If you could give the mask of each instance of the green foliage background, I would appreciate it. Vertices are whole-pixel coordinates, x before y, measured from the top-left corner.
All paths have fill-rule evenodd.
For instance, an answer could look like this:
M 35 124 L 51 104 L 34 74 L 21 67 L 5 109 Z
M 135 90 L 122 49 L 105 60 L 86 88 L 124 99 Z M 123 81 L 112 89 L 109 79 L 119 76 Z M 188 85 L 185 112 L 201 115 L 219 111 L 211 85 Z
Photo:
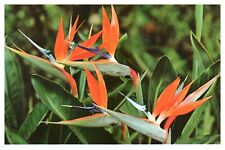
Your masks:
M 119 43 L 115 56 L 118 61 L 129 66 L 142 73 L 147 69 L 147 74 L 142 83 L 144 99 L 148 101 L 151 97 L 149 90 L 149 85 L 150 79 L 159 59 L 165 55 L 169 58 L 177 74 L 184 78 L 188 75 L 191 80 L 197 78 L 193 74 L 193 48 L 190 39 L 190 31 L 196 32 L 195 5 L 114 5 L 119 19 L 121 36 L 127 32 L 127 37 Z M 20 29 L 34 41 L 43 47 L 52 50 L 54 46 L 58 25 L 61 16 L 63 15 L 65 31 L 67 31 L 71 14 L 74 20 L 79 13 L 80 18 L 80 23 L 85 20 L 76 39 L 87 36 L 91 25 L 94 24 L 93 31 L 95 33 L 101 29 L 101 6 L 89 5 L 5 5 L 5 30 L 6 44 L 9 45 L 13 42 L 30 54 L 42 56 L 16 29 Z M 14 141 L 7 136 L 5 143 L 80 143 L 76 136 L 72 134 L 67 126 L 59 126 L 40 124 L 37 127 L 30 129 L 31 133 L 27 133 L 20 128 L 27 114 L 33 110 L 38 111 L 41 115 L 36 117 L 42 120 L 42 117 L 50 118 L 57 118 L 55 115 L 48 111 L 35 94 L 31 81 L 31 73 L 44 74 L 46 73 L 32 67 L 29 63 L 5 50 L 5 72 L 6 76 L 11 73 L 15 78 L 10 81 L 6 81 L 6 90 L 5 103 L 5 114 L 11 118 L 11 122 L 6 122 L 6 129 L 10 135 L 16 134 L 18 141 Z M 191 133 L 190 138 L 180 139 L 180 143 L 216 143 L 220 143 L 220 118 L 219 113 L 215 114 L 213 110 L 220 111 L 220 105 L 208 104 L 203 111 L 203 115 L 200 122 L 195 130 Z M 204 5 L 203 26 L 201 40 L 202 43 L 214 62 L 220 59 L 220 5 Z M 174 125 L 177 129 L 172 136 L 172 143 L 179 143 L 178 139 L 184 126 L 179 124 L 181 122 L 186 122 L 190 114 L 185 117 L 178 118 Z M 119 79 L 105 76 L 108 91 L 112 93 L 116 87 L 121 84 L 118 80 Z M 146 137 L 136 138 L 134 134 L 133 143 L 147 143 Z M 111 94 L 113 99 L 122 99 L 120 95 Z M 219 94 L 219 88 L 217 88 L 217 94 L 215 94 L 218 100 L 220 99 Z M 106 6 L 108 14 L 110 14 L 110 7 Z M 50 79 L 57 80 L 50 75 L 46 74 Z M 115 105 L 113 102 L 110 106 L 111 110 Z M 115 141 L 112 142 L 106 141 L 106 143 L 114 143 Z M 15 99 L 10 92 L 14 93 Z M 87 99 L 87 94 L 83 96 Z

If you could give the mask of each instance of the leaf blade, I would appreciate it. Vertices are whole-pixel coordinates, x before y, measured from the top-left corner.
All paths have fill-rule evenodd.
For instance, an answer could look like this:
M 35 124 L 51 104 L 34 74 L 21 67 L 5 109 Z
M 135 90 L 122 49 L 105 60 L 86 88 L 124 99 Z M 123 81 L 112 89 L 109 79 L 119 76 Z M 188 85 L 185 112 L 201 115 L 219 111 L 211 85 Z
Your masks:
M 18 133 L 21 135 L 27 140 L 39 125 L 41 120 L 45 117 L 48 111 L 49 110 L 47 106 L 46 107 L 43 103 L 39 102 L 41 103 L 36 104 L 34 108 L 31 113 L 27 114 L 27 115 L 23 123 L 20 127 Z

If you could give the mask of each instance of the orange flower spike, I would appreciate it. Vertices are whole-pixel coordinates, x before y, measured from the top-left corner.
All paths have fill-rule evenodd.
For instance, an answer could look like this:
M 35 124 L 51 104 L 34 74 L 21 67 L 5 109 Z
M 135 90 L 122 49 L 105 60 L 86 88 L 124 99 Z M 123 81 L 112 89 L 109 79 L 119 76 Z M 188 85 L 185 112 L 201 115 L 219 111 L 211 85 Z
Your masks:
M 101 98 L 100 96 L 103 107 L 107 108 L 108 97 L 105 83 L 102 75 L 98 69 L 97 68 L 95 64 L 93 64 L 95 70 L 98 78 L 99 86 L 99 91 Z
M 195 101 L 197 102 L 192 102 L 179 106 L 175 109 L 171 110 L 173 111 L 168 112 L 168 115 L 171 116 L 176 116 L 186 114 L 192 111 L 200 106 L 206 101 L 212 97 L 210 96 L 205 98 L 204 98 L 201 100 Z
M 70 60 L 80 60 L 85 58 L 89 58 L 96 55 L 96 54 L 86 51 L 78 47 L 75 47 L 70 56 Z M 92 47 L 96 42 L 97 40 L 100 36 L 102 32 L 102 31 L 99 32 L 93 35 L 87 40 L 80 44 L 81 45 L 88 48 Z
M 111 54 L 113 56 L 114 56 L 116 48 L 118 44 L 119 40 L 119 24 L 118 20 L 117 15 L 113 6 L 114 5 L 111 5 L 112 15 L 111 26 L 110 33 L 111 43 L 110 41 L 111 45 L 111 49 L 108 51 L 110 55 Z
M 105 48 L 109 54 L 113 57 L 114 57 L 115 51 L 119 41 L 119 24 L 118 20 L 117 15 L 113 6 L 111 6 L 112 16 L 111 23 L 111 25 L 105 10 L 103 6 L 102 8 L 103 16 L 103 20 L 102 31 L 103 29 L 102 39 L 103 43 L 102 48 Z
M 100 98 L 99 87 L 98 82 L 87 68 L 85 66 L 85 69 L 87 77 L 87 81 L 90 92 L 90 94 L 93 100 L 97 105 L 102 106 L 101 100 Z
M 164 126 L 164 130 L 168 130 L 173 122 L 176 118 L 176 116 L 171 116 L 173 117 L 169 117 L 166 121 L 165 125 Z
M 57 35 L 55 43 L 54 52 L 56 60 L 62 60 L 66 58 L 67 52 L 67 48 L 65 46 L 64 34 L 63 23 L 63 18 L 61 17 L 60 21 Z
M 78 15 L 72 27 L 70 32 L 67 37 L 66 40 L 68 43 L 68 44 L 72 42 L 77 31 L 78 30 L 77 27 L 79 16 L 80 15 Z M 79 28 L 79 27 L 78 26 L 78 28 Z
M 171 107 L 176 106 L 182 102 L 185 97 L 190 88 L 190 87 L 193 83 L 193 81 L 191 82 L 183 88 L 179 94 L 174 97 L 174 99 L 173 99 L 166 104 L 167 107 L 163 110 L 169 110 Z
M 192 102 L 197 100 L 211 85 L 216 81 L 219 76 L 218 75 L 216 76 L 212 79 L 203 85 L 195 91 L 187 96 L 182 103 L 187 103 L 192 101 Z
M 169 101 L 173 98 L 174 98 L 175 93 L 177 88 L 180 81 L 180 78 L 179 77 L 175 80 L 170 84 L 169 84 L 159 97 L 160 98 L 158 98 L 153 110 L 153 114 L 151 114 L 155 117 L 159 115 L 164 109 L 166 106 L 166 105 L 168 102 Z
M 101 73 L 100 72 L 94 64 L 93 63 L 94 67 L 94 68 L 96 72 L 98 80 L 96 80 L 89 70 L 86 67 L 85 70 L 87 75 L 87 79 L 88 85 L 90 92 L 90 94 L 93 100 L 96 104 L 105 108 L 107 108 L 107 102 L 108 98 L 107 96 L 107 92 L 104 80 Z
M 109 35 L 110 31 L 110 22 L 104 7 L 102 5 L 102 45 L 100 46 L 101 50 L 102 48 L 106 48 L 106 50 L 109 48 L 108 43 L 110 43 L 110 33 Z

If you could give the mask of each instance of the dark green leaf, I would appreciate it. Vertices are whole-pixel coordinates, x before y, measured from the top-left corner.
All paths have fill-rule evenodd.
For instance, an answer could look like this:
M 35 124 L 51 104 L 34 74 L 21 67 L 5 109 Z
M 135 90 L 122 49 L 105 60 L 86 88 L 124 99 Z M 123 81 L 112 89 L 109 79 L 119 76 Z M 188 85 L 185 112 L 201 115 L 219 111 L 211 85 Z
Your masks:
M 86 82 L 86 73 L 83 71 L 81 71 L 80 78 L 79 86 L 79 90 L 78 90 L 79 92 L 78 97 L 79 95 L 79 100 L 82 102 L 84 95 L 85 88 Z
M 15 131 L 6 126 L 5 127 L 5 132 L 8 140 L 10 144 L 27 144 L 27 141 Z
M 5 120 L 8 127 L 10 127 L 17 128 L 17 124 L 21 124 L 22 121 L 24 116 L 24 88 L 21 71 L 20 65 L 15 56 L 10 51 L 6 50 L 5 51 L 5 102 L 6 100 L 5 107 L 5 111 L 6 109 L 5 116 Z
M 69 105 L 82 106 L 82 104 L 72 95 L 66 91 L 59 85 L 44 78 L 33 74 L 32 79 L 32 83 L 35 89 L 37 94 L 50 110 L 57 115 L 60 119 L 64 120 L 68 120 L 70 119 L 83 117 L 87 115 L 91 115 L 85 111 L 78 109 L 67 108 L 60 106 L 63 105 Z M 69 126 L 71 130 L 75 133 L 82 143 L 113 143 L 114 141 L 110 135 L 102 128 L 85 128 L 73 126 Z M 95 138 L 98 137 L 100 138 Z
M 147 97 L 151 97 L 149 98 L 147 105 L 149 109 L 151 104 L 151 111 L 157 99 L 160 94 L 169 84 L 170 83 L 174 80 L 175 80 L 177 76 L 172 64 L 171 63 L 169 59 L 165 56 L 164 56 L 162 57 L 161 57 L 153 72 L 150 82 L 149 87 L 149 94 L 151 94 Z
M 121 125 L 117 125 L 115 126 L 105 127 L 107 131 L 111 134 L 112 134 L 112 135 L 117 142 L 121 144 L 131 144 L 131 141 L 128 128 L 126 125 L 126 139 L 123 138 L 122 127 Z
M 220 135 L 216 134 L 217 135 L 204 135 L 191 138 L 190 138 L 183 142 L 183 143 L 188 144 L 220 144 Z
M 19 134 L 23 136 L 27 141 L 30 136 L 35 130 L 39 125 L 41 122 L 43 118 L 44 118 L 48 111 L 48 107 L 46 106 L 41 102 L 37 104 L 36 105 L 33 109 L 31 113 L 27 114 L 26 118 L 25 119 L 25 120 L 21 126 L 19 130 Z

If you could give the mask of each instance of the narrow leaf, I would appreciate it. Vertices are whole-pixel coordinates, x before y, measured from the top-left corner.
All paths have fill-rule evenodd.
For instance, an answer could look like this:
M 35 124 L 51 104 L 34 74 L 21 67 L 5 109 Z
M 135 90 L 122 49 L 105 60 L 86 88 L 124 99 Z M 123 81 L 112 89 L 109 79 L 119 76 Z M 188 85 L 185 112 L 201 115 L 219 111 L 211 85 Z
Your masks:
M 44 104 L 40 102 L 41 103 L 36 104 L 36 105 L 33 109 L 31 113 L 27 114 L 27 115 L 24 122 L 23 123 L 20 127 L 19 131 L 18 131 L 20 135 L 22 135 L 27 141 L 31 135 L 39 125 L 44 117 L 45 117 L 48 111 L 48 107 L 44 105 Z
M 177 76 L 172 64 L 168 58 L 169 57 L 164 56 L 162 57 L 161 57 L 152 74 L 150 81 L 150 86 L 149 90 L 150 94 L 150 99 L 147 104 L 152 106 L 150 110 L 153 110 L 153 106 L 155 105 L 157 99 L 162 92 L 166 87 L 167 86 L 173 81 L 177 78 Z
M 15 128 L 15 129 L 21 124 L 25 114 L 24 113 L 25 102 L 24 99 L 24 85 L 22 77 L 21 68 L 20 64 L 17 59 L 15 55 L 8 50 L 5 50 L 5 117 L 6 125 L 9 127 Z
M 200 41 L 201 39 L 203 24 L 203 5 L 196 5 L 195 8 L 195 13 L 196 27 L 196 35 L 198 40 Z
M 5 127 L 5 132 L 9 143 L 12 144 L 27 144 L 27 141 L 15 131 L 11 129 L 6 126 Z
M 85 116 L 90 115 L 87 111 L 79 109 L 74 109 L 62 107 L 62 105 L 67 105 L 82 106 L 82 105 L 76 98 L 66 91 L 59 85 L 44 78 L 33 74 L 32 79 L 32 83 L 34 87 L 37 94 L 46 106 L 62 120 L 67 120 L 75 118 L 80 118 Z M 114 143 L 114 141 L 110 135 L 102 128 L 85 128 L 73 126 L 69 126 L 69 127 L 75 134 L 82 143 Z M 100 138 L 95 138 L 98 137 Z
M 86 73 L 83 71 L 81 71 L 80 77 L 79 82 L 80 80 L 79 85 L 79 92 L 78 97 L 79 95 L 79 99 L 82 103 L 84 97 L 84 93 L 86 84 Z
M 182 131 L 181 138 L 180 136 L 179 140 L 182 144 L 183 142 L 184 141 L 189 138 L 189 137 L 192 133 L 196 127 L 197 127 L 201 120 L 202 119 L 200 119 L 203 111 L 205 107 L 205 105 L 204 103 L 201 107 L 195 110 L 189 119 Z M 218 72 L 219 74 L 220 66 L 220 61 L 218 61 L 216 62 L 205 70 L 195 81 L 192 86 L 194 88 L 196 88 L 202 85 L 203 83 L 211 78 L 212 78 L 217 75 Z M 209 90 L 205 95 L 205 96 L 209 96 L 213 93 L 215 92 L 214 89 L 216 87 L 212 86 L 211 86 Z M 220 116 L 219 106 L 214 109 L 214 113 L 216 117 Z M 215 103 L 215 105 L 218 105 L 216 100 L 214 96 L 211 101 L 211 103 Z M 218 120 L 220 120 L 219 118 Z

